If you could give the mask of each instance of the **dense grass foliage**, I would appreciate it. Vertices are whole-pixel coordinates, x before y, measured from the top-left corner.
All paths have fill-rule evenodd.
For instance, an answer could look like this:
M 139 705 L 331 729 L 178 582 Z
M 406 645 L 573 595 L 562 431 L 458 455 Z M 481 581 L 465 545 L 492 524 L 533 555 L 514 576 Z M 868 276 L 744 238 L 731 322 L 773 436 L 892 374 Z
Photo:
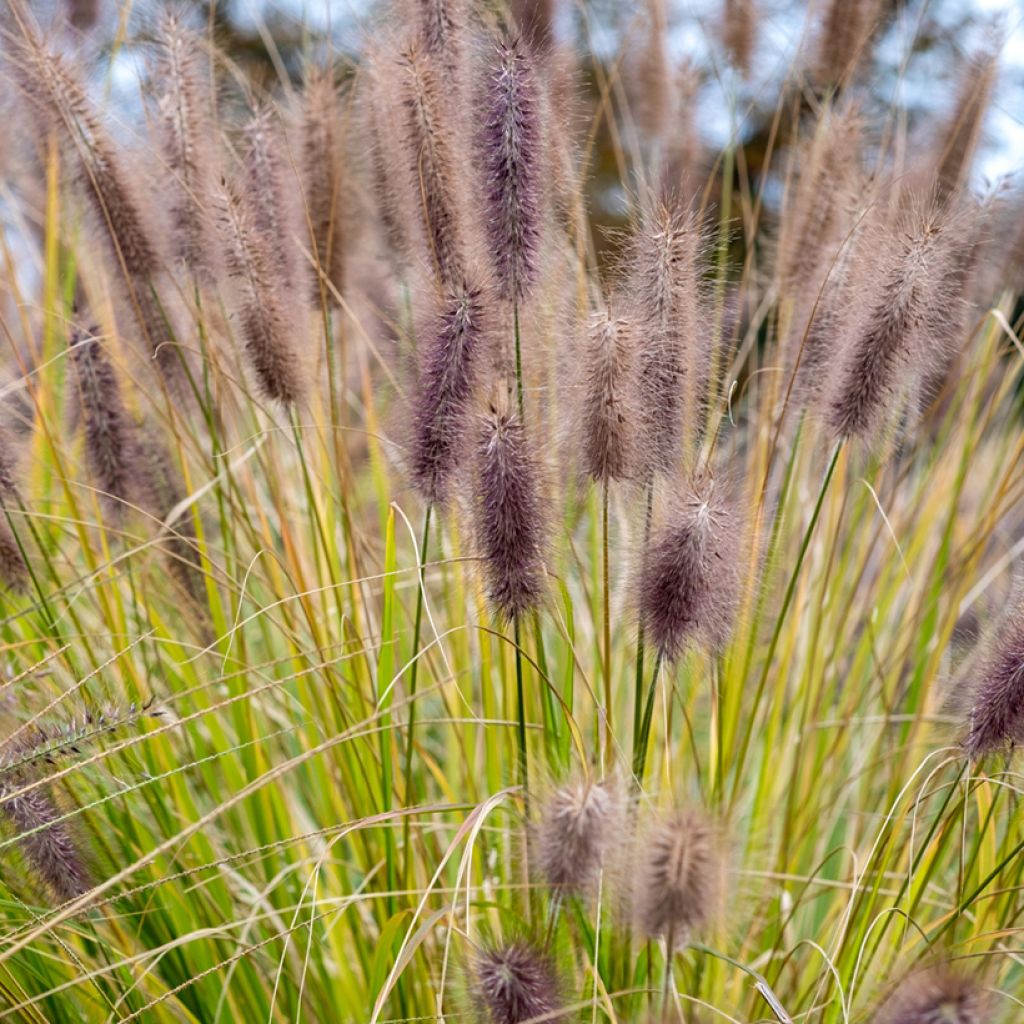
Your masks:
M 327 60 L 313 47 L 296 81 L 253 82 L 200 16 L 122 7 L 116 41 L 99 56 L 82 43 L 97 11 L 71 3 L 71 27 L 11 0 L 0 23 L 9 122 L 0 253 L 0 581 L 0 917 L 0 1021 L 693 1022 L 964 1024 L 1021 1019 L 1024 846 L 1014 749 L 1024 738 L 1024 605 L 1012 578 L 1024 548 L 1020 201 L 1003 187 L 979 196 L 971 169 L 998 76 L 998 39 L 984 36 L 947 107 L 922 124 L 872 100 L 873 50 L 894 14 L 870 1 L 814 5 L 803 49 L 768 108 L 771 129 L 753 167 L 744 129 L 755 108 L 758 0 L 724 2 L 712 40 L 732 131 L 722 152 L 705 152 L 693 127 L 694 66 L 679 69 L 661 4 L 641 7 L 617 59 L 589 54 L 585 4 L 568 40 L 551 4 L 406 0 L 368 13 L 355 60 Z M 630 229 L 609 241 L 587 216 L 596 164 L 614 164 Z M 139 74 L 139 109 L 109 103 L 110 72 Z

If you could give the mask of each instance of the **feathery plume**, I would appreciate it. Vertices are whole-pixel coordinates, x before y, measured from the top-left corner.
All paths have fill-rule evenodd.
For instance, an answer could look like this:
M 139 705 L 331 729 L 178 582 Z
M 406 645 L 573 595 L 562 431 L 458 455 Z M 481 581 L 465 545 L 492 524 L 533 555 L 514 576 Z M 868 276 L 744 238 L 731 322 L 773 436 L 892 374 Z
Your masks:
M 458 288 L 463 278 L 463 233 L 460 210 L 457 204 L 450 138 L 444 119 L 433 67 L 417 46 L 411 46 L 402 55 L 402 95 L 405 114 L 405 147 L 422 227 L 437 279 L 446 289 Z
M 654 825 L 645 838 L 643 861 L 634 896 L 636 920 L 641 932 L 649 938 L 665 938 L 672 952 L 692 934 L 709 927 L 719 909 L 723 886 L 723 856 L 719 832 L 698 810 L 675 811 Z
M 868 56 L 870 43 L 879 19 L 880 7 L 879 0 L 828 0 L 823 9 L 822 19 L 818 32 L 818 50 L 812 71 L 813 80 L 821 89 L 830 84 L 843 84 L 855 75 Z
M 214 129 L 213 120 L 200 79 L 203 64 L 201 40 L 172 10 L 163 15 L 157 31 L 151 79 L 157 87 L 158 138 L 165 163 L 170 173 L 169 209 L 175 257 L 194 273 L 208 271 L 208 226 L 205 211 L 214 181 L 213 169 L 208 150 Z
M 0 815 L 7 820 L 16 833 L 18 844 L 28 865 L 60 901 L 67 901 L 77 897 L 92 888 L 89 873 L 68 822 L 60 821 L 61 814 L 45 786 L 38 786 L 22 793 L 17 792 L 37 780 L 31 772 L 20 771 L 5 775 L 0 784 Z M 8 758 L 15 754 L 18 742 L 4 744 L 2 756 Z
M 28 576 L 28 567 L 9 520 L 11 507 L 18 504 L 18 492 L 14 475 L 15 456 L 11 438 L 5 429 L 0 428 L 0 583 L 9 590 L 19 592 L 24 589 Z
M 135 493 L 138 474 L 138 447 L 136 427 L 123 403 L 119 380 L 95 329 L 72 331 L 69 350 L 76 391 L 78 418 L 84 433 L 85 450 L 88 467 L 108 511 L 116 519 L 120 518 Z
M 343 160 L 337 126 L 341 115 L 337 89 L 330 69 L 315 69 L 308 75 L 305 86 L 302 123 L 303 181 L 308 218 L 310 223 L 314 257 L 317 265 L 313 270 L 312 295 L 314 303 L 319 304 L 322 293 L 329 304 L 337 302 L 328 283 L 338 292 L 342 292 L 344 273 L 342 215 Z
M 990 43 L 971 56 L 964 70 L 955 106 L 937 146 L 936 173 L 939 200 L 944 200 L 961 188 L 966 182 L 981 135 L 985 116 L 987 112 L 997 77 L 999 53 L 995 46 Z
M 484 169 L 484 208 L 490 255 L 501 297 L 514 301 L 523 300 L 536 278 L 541 235 L 543 172 L 540 162 L 543 145 L 537 84 L 531 60 L 518 40 L 502 40 L 496 45 L 492 62 L 488 70 L 481 141 Z
M 295 276 L 295 244 L 292 217 L 291 190 L 285 186 L 286 166 L 277 129 L 275 109 L 269 105 L 259 105 L 243 128 L 246 150 L 244 160 L 244 178 L 245 198 L 251 233 L 260 235 L 265 253 L 281 280 L 281 284 L 290 288 Z
M 510 8 L 514 24 L 518 31 L 519 35 L 534 52 L 540 55 L 548 54 L 552 49 L 555 37 L 554 28 L 556 9 L 556 0 L 510 0 Z
M 705 367 L 699 339 L 703 300 L 698 259 L 704 242 L 696 216 L 655 201 L 645 205 L 640 228 L 631 246 L 628 285 L 638 335 L 637 402 L 641 413 L 638 443 L 643 456 L 642 475 L 646 477 L 673 469 L 677 465 L 687 425 L 686 416 L 695 414 L 703 381 L 697 379 Z
M 97 116 L 82 87 L 63 57 L 48 51 L 27 27 L 11 61 L 20 89 L 44 119 L 44 125 L 65 142 L 76 171 L 77 182 L 89 204 L 121 275 L 129 306 L 141 336 L 147 340 L 162 373 L 169 382 L 181 380 L 180 358 L 167 315 L 154 289 L 161 267 L 154 231 L 132 191 L 120 155 Z
M 419 35 L 424 51 L 431 56 L 444 59 L 449 66 L 457 60 L 454 50 L 462 27 L 461 0 L 416 0 L 419 26 Z
M 922 359 L 928 355 L 928 319 L 937 315 L 933 303 L 948 309 L 951 296 L 942 270 L 951 269 L 944 257 L 949 241 L 947 226 L 934 203 L 929 203 L 911 211 L 895 229 L 887 229 L 879 247 L 873 248 L 871 255 L 880 269 L 871 294 L 852 308 L 838 371 L 832 381 L 825 419 L 837 438 L 870 440 L 893 412 L 894 402 L 919 372 Z
M 993 1008 L 991 998 L 974 979 L 945 967 L 920 972 L 904 979 L 881 1008 L 874 1020 L 874 1024 L 988 1024 L 992 1019 Z
M 628 46 L 625 56 L 630 72 L 626 79 L 630 111 L 644 142 L 653 147 L 658 147 L 672 137 L 670 128 L 673 112 L 670 91 L 672 77 L 667 50 L 667 26 L 666 0 L 645 0 L 646 12 L 643 43 L 638 47 Z
M 243 203 L 232 184 L 223 181 L 218 199 L 220 222 L 224 237 L 226 261 L 229 273 L 239 286 L 236 311 L 244 347 L 261 390 L 266 397 L 286 405 L 300 402 L 306 394 L 307 381 L 300 355 L 292 341 L 300 318 L 291 307 L 287 280 L 278 275 L 280 264 L 268 250 L 269 240 L 266 220 L 260 225 L 261 207 L 265 199 L 258 200 L 254 209 Z
M 734 67 L 745 77 L 749 75 L 754 44 L 756 25 L 756 12 L 753 0 L 724 0 L 724 9 L 722 23 L 722 39 Z
M 590 318 L 586 350 L 580 364 L 583 376 L 582 401 L 579 434 L 584 473 L 598 481 L 621 480 L 630 476 L 634 464 L 633 434 L 636 424 L 633 379 L 635 340 L 631 323 L 621 318 L 614 318 L 607 312 L 598 312 Z
M 468 414 L 477 376 L 477 368 L 484 329 L 484 313 L 481 292 L 466 286 L 448 295 L 440 312 L 426 331 L 419 331 L 421 366 L 413 408 L 412 477 L 427 502 L 441 504 L 446 500 L 450 480 L 456 468 L 466 440 Z
M 962 742 L 965 751 L 972 759 L 1007 750 L 1024 743 L 1024 588 L 1019 586 L 1004 615 L 980 650 L 977 658 L 970 659 L 961 676 L 961 690 L 966 692 L 967 730 Z
M 512 620 L 537 606 L 543 594 L 544 580 L 542 557 L 544 519 L 538 480 L 538 469 L 519 414 L 493 411 L 485 417 L 477 446 L 476 514 L 477 520 L 476 534 L 482 557 L 487 594 L 492 605 L 501 619 Z
M 609 849 L 621 834 L 623 802 L 618 788 L 612 780 L 595 781 L 587 780 L 564 784 L 556 788 L 543 803 L 536 832 L 537 862 L 541 873 L 548 885 L 556 890 L 580 894 L 588 892 L 595 883 Z
M 65 0 L 65 4 L 69 23 L 76 29 L 85 33 L 95 27 L 99 18 L 100 0 Z
M 718 650 L 725 646 L 732 631 L 740 597 L 737 512 L 724 496 L 722 486 L 707 476 L 688 486 L 666 525 L 655 532 L 642 558 L 639 583 L 639 610 L 645 633 L 664 659 L 674 661 L 696 640 Z
M 564 1016 L 557 1013 L 561 1004 L 560 989 L 557 973 L 548 955 L 524 939 L 482 950 L 477 956 L 474 967 L 474 992 L 480 1007 L 482 1017 L 490 1024 L 522 1024 L 540 1017 L 552 1021 L 563 1020 Z

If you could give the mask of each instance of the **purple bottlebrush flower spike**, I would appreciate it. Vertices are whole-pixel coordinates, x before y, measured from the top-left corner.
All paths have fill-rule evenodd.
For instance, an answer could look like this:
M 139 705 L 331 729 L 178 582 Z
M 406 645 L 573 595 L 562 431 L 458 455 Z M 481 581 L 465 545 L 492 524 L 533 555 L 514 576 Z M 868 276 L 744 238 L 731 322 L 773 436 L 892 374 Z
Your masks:
M 220 191 L 219 210 L 227 267 L 237 286 L 236 314 L 245 349 L 261 391 L 268 397 L 285 405 L 297 403 L 305 397 L 308 382 L 303 361 L 293 341 L 301 315 L 295 307 L 288 279 L 279 275 L 280 261 L 274 258 L 276 250 L 267 251 L 270 244 L 267 221 L 260 221 L 263 199 L 256 209 L 250 209 L 230 183 L 224 182 Z
M 541 236 L 543 172 L 540 166 L 542 143 L 537 85 L 531 61 L 518 40 L 498 42 L 488 76 L 484 108 L 486 112 L 481 134 L 484 165 L 484 206 L 489 249 L 500 293 L 504 299 L 519 301 L 526 295 L 536 277 Z
M 480 291 L 464 286 L 448 295 L 428 330 L 419 332 L 421 368 L 413 407 L 413 433 L 411 459 L 413 480 L 428 503 L 444 504 L 449 483 L 456 468 L 466 440 L 468 414 L 476 380 L 484 325 L 484 313 Z
M 873 1019 L 873 1024 L 988 1024 L 993 1018 L 993 1000 L 976 980 L 943 966 L 920 972 L 902 980 Z
M 586 780 L 559 785 L 542 803 L 540 820 L 536 832 L 537 861 L 541 874 L 549 886 L 560 891 L 582 894 L 588 892 L 596 882 L 607 853 L 622 836 L 624 803 L 621 792 L 613 780 L 594 781 Z
M 0 427 L 0 584 L 10 590 L 17 592 L 23 589 L 28 577 L 28 567 L 8 517 L 12 508 L 18 504 L 18 491 L 14 476 L 15 454 L 10 436 L 6 430 Z
M 665 938 L 670 954 L 693 933 L 706 928 L 713 922 L 720 907 L 724 877 L 722 843 L 718 830 L 698 810 L 686 810 L 673 813 L 656 823 L 645 837 L 643 860 L 634 893 L 636 922 L 641 932 L 649 938 Z
M 1024 589 L 1018 584 L 1018 589 L 1001 620 L 983 644 L 976 658 L 972 658 L 962 673 L 960 689 L 966 693 L 965 705 L 967 728 L 962 744 L 968 756 L 976 759 L 991 753 L 1007 751 L 1024 743 Z
M 690 485 L 663 526 L 654 533 L 642 559 L 639 586 L 639 611 L 647 636 L 664 659 L 674 661 L 696 640 L 716 650 L 725 646 L 731 633 L 739 603 L 741 585 L 738 556 L 738 517 L 735 509 L 712 479 L 707 478 Z
M 565 1019 L 557 1012 L 562 1003 L 559 981 L 553 962 L 546 953 L 525 940 L 518 940 L 482 950 L 476 957 L 474 967 L 474 992 L 482 1020 L 489 1024 L 518 1024 L 540 1018 L 550 1022 Z
M 108 510 L 116 518 L 122 517 L 125 507 L 136 496 L 139 473 L 137 428 L 123 403 L 119 381 L 101 340 L 94 331 L 76 331 L 71 334 L 69 350 L 79 420 L 84 433 L 86 459 L 91 474 Z
M 537 466 L 529 447 L 522 421 L 517 414 L 493 411 L 485 418 L 477 445 L 476 534 L 481 553 L 487 593 L 491 604 L 502 619 L 512 620 L 536 607 L 543 595 L 544 573 L 541 555 L 545 530 Z
M 413 190 L 431 260 L 438 280 L 446 289 L 458 288 L 463 280 L 464 247 L 461 209 L 456 198 L 458 194 L 452 156 L 452 145 L 433 65 L 416 45 L 403 52 L 401 63 L 403 73 L 402 94 L 405 116 L 405 146 Z
M 589 327 L 586 352 L 581 362 L 582 383 L 579 434 L 584 472 L 593 479 L 602 481 L 627 479 L 634 471 L 635 451 L 634 433 L 638 421 L 633 384 L 635 353 L 635 336 L 632 324 L 624 319 L 612 317 L 607 311 L 593 314 Z
M 929 343 L 935 340 L 928 328 L 941 308 L 948 312 L 956 297 L 948 286 L 952 268 L 946 256 L 954 232 L 950 222 L 933 202 L 911 211 L 895 229 L 886 229 L 880 244 L 859 255 L 862 275 L 867 277 L 869 293 L 851 307 L 836 371 L 827 400 L 826 421 L 838 439 L 856 438 L 871 441 L 896 410 L 898 399 L 920 375 L 931 353 Z M 875 273 L 865 264 L 870 258 L 878 265 Z

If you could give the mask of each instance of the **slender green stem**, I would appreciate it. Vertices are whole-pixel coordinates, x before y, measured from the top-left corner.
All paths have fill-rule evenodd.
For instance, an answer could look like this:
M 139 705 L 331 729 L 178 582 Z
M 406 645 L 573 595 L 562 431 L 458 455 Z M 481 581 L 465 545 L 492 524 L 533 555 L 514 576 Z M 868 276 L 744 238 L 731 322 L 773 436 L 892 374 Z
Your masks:
M 659 651 L 656 656 L 646 699 L 644 713 L 637 745 L 634 752 L 633 768 L 634 782 L 638 792 L 642 790 L 643 778 L 658 681 L 662 662 L 662 655 Z
M 642 618 L 638 629 L 635 677 L 633 740 L 633 750 L 637 750 L 640 735 L 644 682 L 645 638 L 645 630 Z M 649 543 L 651 530 L 653 506 L 653 481 L 648 485 L 647 494 L 643 546 L 644 551 Z
M 414 699 L 417 689 L 418 669 L 420 658 L 420 639 L 425 596 L 425 567 L 428 550 L 432 505 L 428 503 L 424 516 L 423 531 L 418 555 L 417 590 L 412 647 L 412 659 L 409 672 L 409 705 L 405 760 L 405 778 L 404 797 L 406 806 L 410 806 L 413 781 L 412 766 L 417 703 Z M 403 876 L 408 884 L 411 861 L 410 840 L 410 818 L 406 816 L 403 826 L 403 843 L 404 857 Z
M 518 744 L 520 781 L 524 796 L 524 801 L 528 801 L 528 770 L 526 732 L 525 705 L 520 625 L 518 618 L 514 621 L 515 666 L 517 695 L 518 728 L 517 732 Z
M 605 756 L 610 754 L 613 737 L 611 663 L 610 580 L 609 553 L 609 485 L 606 479 L 603 484 L 602 507 L 602 538 L 603 606 L 602 610 L 603 626 L 603 668 L 605 696 Z
M 768 1005 L 780 1024 L 793 1024 L 792 1018 L 783 1006 L 763 975 L 752 968 L 729 956 L 706 945 L 693 943 L 690 948 L 720 960 L 732 966 L 745 973 L 754 980 L 756 989 Z

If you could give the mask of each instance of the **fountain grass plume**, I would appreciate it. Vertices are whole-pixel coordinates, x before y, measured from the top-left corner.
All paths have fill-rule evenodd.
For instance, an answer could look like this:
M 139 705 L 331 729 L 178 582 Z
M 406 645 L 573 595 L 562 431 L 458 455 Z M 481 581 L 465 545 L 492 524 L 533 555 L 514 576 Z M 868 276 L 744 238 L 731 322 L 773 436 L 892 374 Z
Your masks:
M 989 994 L 975 978 L 946 966 L 940 966 L 918 972 L 902 979 L 872 1020 L 872 1024 L 989 1024 L 993 1020 L 994 1004 Z
M 107 512 L 116 520 L 122 519 L 126 506 L 136 498 L 139 473 L 138 456 L 138 430 L 123 401 L 119 379 L 96 329 L 72 331 L 69 341 L 69 354 L 79 422 L 83 432 L 87 465 Z
M 586 347 L 578 366 L 581 376 L 578 433 L 583 471 L 596 481 L 625 480 L 635 473 L 636 454 L 634 431 L 639 420 L 634 381 L 636 340 L 632 324 L 624 318 L 614 317 L 605 310 L 592 315 L 588 327 Z
M 479 374 L 486 329 L 486 317 L 481 290 L 464 285 L 444 298 L 427 326 L 418 331 L 420 369 L 413 401 L 413 431 L 410 456 L 412 477 L 424 499 L 430 504 L 443 505 L 449 496 L 450 484 L 468 444 L 471 405 Z
M 307 392 L 309 383 L 304 359 L 295 342 L 302 320 L 287 278 L 281 276 L 279 252 L 272 248 L 271 226 L 263 217 L 265 200 L 250 204 L 250 192 L 243 198 L 232 183 L 223 181 L 218 192 L 216 204 L 228 271 L 236 286 L 235 313 L 245 352 L 260 390 L 266 397 L 287 406 L 302 402 Z
M 506 300 L 520 302 L 527 296 L 537 276 L 544 204 L 542 155 L 544 146 L 538 85 L 531 56 L 518 39 L 499 40 L 494 48 L 481 101 L 482 121 L 480 140 L 483 168 L 483 209 L 489 251 L 499 293 Z
M 535 829 L 536 865 L 547 885 L 559 892 L 585 895 L 592 891 L 609 854 L 621 840 L 625 823 L 625 800 L 615 780 L 582 779 L 563 783 L 555 787 L 540 801 L 540 817 Z
M 956 223 L 933 201 L 916 202 L 895 224 L 883 226 L 880 232 L 869 232 L 863 251 L 859 254 L 864 292 L 852 301 L 836 367 L 827 393 L 825 418 L 836 439 L 854 438 L 873 443 L 896 412 L 901 399 L 921 376 L 933 356 L 928 345 L 935 340 L 927 326 L 936 315 L 936 304 L 948 311 L 956 296 L 948 278 L 953 269 L 946 257 Z
M 25 588 L 29 575 L 28 566 L 12 525 L 14 521 L 12 514 L 20 505 L 19 493 L 15 479 L 16 454 L 13 441 L 6 429 L 0 426 L 0 582 L 8 591 L 21 592 Z
M 664 939 L 669 956 L 692 936 L 710 929 L 720 912 L 724 886 L 724 853 L 720 831 L 698 809 L 671 811 L 652 824 L 644 835 L 642 857 L 633 895 L 635 920 L 642 935 L 652 939 Z
M 209 276 L 212 247 L 207 212 L 215 179 L 216 154 L 213 150 L 215 127 L 212 107 L 204 94 L 202 78 L 206 63 L 200 36 L 186 25 L 179 13 L 169 9 L 160 19 L 155 36 L 150 78 L 157 97 L 158 139 L 163 159 L 170 176 L 169 184 L 172 191 L 169 212 L 174 254 L 190 272 L 202 276 Z
M 487 1024 L 520 1024 L 537 1019 L 557 1021 L 566 1019 L 558 1011 L 563 1002 L 558 975 L 550 956 L 527 940 L 519 939 L 489 946 L 477 952 L 473 966 L 473 992 L 479 1018 Z
M 706 475 L 686 485 L 642 554 L 638 584 L 638 606 L 646 639 L 666 662 L 676 661 L 691 645 L 702 644 L 718 652 L 728 643 L 734 625 L 742 588 L 739 557 L 740 523 L 735 504 L 726 496 L 725 486 Z
M 319 305 L 321 298 L 332 306 L 337 302 L 333 292 L 341 293 L 344 287 L 345 245 L 343 189 L 345 178 L 341 140 L 339 130 L 342 113 L 339 95 L 331 69 L 313 67 L 307 74 L 303 94 L 301 125 L 303 186 L 315 265 L 312 272 L 311 292 L 314 303 Z
M 523 423 L 518 413 L 492 409 L 482 420 L 476 445 L 475 531 L 482 562 L 486 591 L 490 604 L 501 620 L 512 621 L 535 609 L 542 599 L 545 587 L 542 555 L 546 532 L 546 516 L 538 478 L 539 468 L 528 441 Z
M 402 53 L 399 63 L 403 117 L 403 149 L 410 179 L 410 187 L 430 262 L 439 285 L 446 289 L 458 289 L 464 278 L 464 212 L 458 197 L 455 145 L 444 111 L 434 66 L 418 45 L 413 44 Z M 384 174 L 391 169 L 383 167 Z

